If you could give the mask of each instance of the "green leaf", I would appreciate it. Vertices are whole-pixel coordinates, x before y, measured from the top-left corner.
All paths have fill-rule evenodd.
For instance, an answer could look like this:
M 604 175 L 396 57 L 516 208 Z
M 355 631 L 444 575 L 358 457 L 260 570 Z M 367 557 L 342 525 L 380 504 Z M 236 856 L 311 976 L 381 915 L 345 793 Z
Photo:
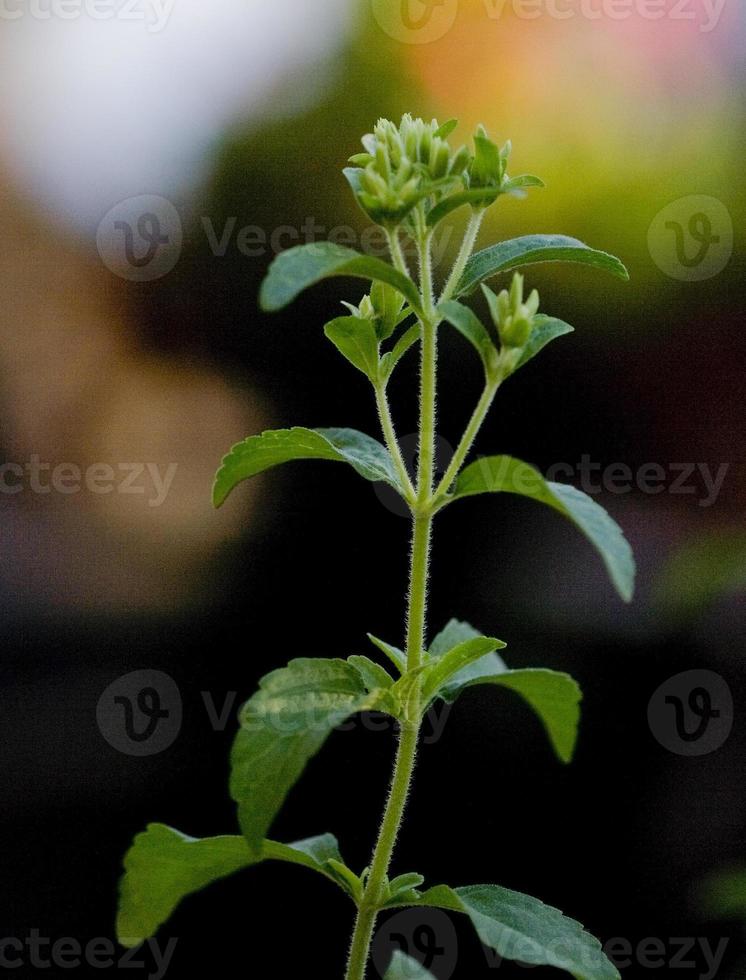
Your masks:
M 428 227 L 433 228 L 454 211 L 468 204 L 475 208 L 484 208 L 493 203 L 501 193 L 497 188 L 492 189 L 484 188 L 473 188 L 453 193 L 434 206 L 428 213 L 426 221 Z
M 324 328 L 325 335 L 348 361 L 375 383 L 378 374 L 379 360 L 379 342 L 374 321 L 353 316 L 341 316 L 327 323 Z
M 444 628 L 433 640 L 428 651 L 430 658 L 440 659 L 445 656 L 453 649 L 472 640 L 482 639 L 483 635 L 468 623 L 455 619 L 451 619 Z M 507 669 L 506 665 L 497 653 L 491 652 L 461 668 L 451 680 L 453 686 L 461 686 L 466 682 L 475 678 L 499 673 Z M 445 692 L 439 696 L 445 697 Z
M 365 685 L 368 690 L 386 689 L 390 687 L 394 684 L 394 680 L 383 667 L 378 664 L 367 657 L 362 655 L 355 655 L 348 657 L 347 662 L 351 664 L 359 673 Z
M 533 328 L 528 340 L 521 353 L 514 370 L 516 370 L 524 365 L 535 356 L 551 341 L 561 336 L 574 331 L 572 326 L 559 319 L 541 314 L 536 314 L 533 318 Z
M 466 688 L 482 684 L 507 687 L 520 695 L 536 713 L 544 726 L 554 749 L 562 762 L 570 762 L 577 738 L 581 692 L 575 681 L 567 674 L 541 668 L 509 670 L 501 658 L 492 651 L 505 648 L 505 644 L 497 639 L 484 637 L 467 623 L 452 620 L 431 644 L 430 656 L 437 658 L 425 672 L 423 683 L 423 700 L 428 704 L 435 696 L 451 703 Z
M 558 910 L 530 896 L 494 885 L 473 885 L 454 889 L 441 885 L 427 890 L 415 905 L 441 908 L 466 914 L 471 921 L 482 943 L 496 951 L 503 958 L 533 965 L 544 965 L 563 970 L 579 980 L 619 980 L 619 973 L 604 954 L 600 943 L 577 922 L 565 916 Z
M 384 980 L 437 980 L 421 963 L 405 954 L 400 950 L 396 950 L 393 954 L 390 964 L 384 976 Z
M 400 649 L 385 642 L 372 634 L 368 633 L 367 635 L 372 644 L 378 648 L 396 666 L 401 674 L 406 670 L 407 660 L 405 653 Z
M 398 291 L 388 284 L 378 281 L 373 284 L 370 293 L 370 299 L 377 315 L 376 322 L 377 340 L 382 341 L 390 337 L 397 325 L 404 319 L 412 313 L 408 307 L 402 310 L 403 301 Z
M 386 702 L 387 691 L 368 692 L 358 669 L 343 660 L 299 658 L 265 676 L 260 682 L 260 688 L 241 709 L 239 730 L 232 749 L 230 786 L 231 796 L 238 804 L 239 823 L 250 848 L 256 851 L 260 850 L 263 838 L 289 791 L 299 777 L 308 761 L 317 753 L 333 729 L 348 717 L 360 711 L 377 709 Z
M 182 899 L 217 880 L 264 860 L 278 860 L 298 864 L 323 874 L 339 884 L 328 863 L 332 859 L 342 863 L 336 838 L 328 834 L 289 844 L 265 840 L 257 852 L 252 852 L 242 836 L 222 836 L 200 839 L 191 837 L 160 823 L 150 823 L 146 830 L 136 836 L 124 859 L 125 873 L 120 882 L 120 893 L 116 929 L 119 942 L 126 947 L 135 946 L 154 935 L 160 926 L 167 921 Z
M 453 690 L 457 692 L 470 678 L 468 671 L 475 663 L 496 650 L 505 648 L 506 644 L 498 639 L 480 636 L 465 640 L 458 644 L 427 667 L 422 680 L 422 700 L 427 704 L 442 692 L 444 699 L 449 700 L 448 692 Z
M 279 254 L 271 264 L 260 289 L 260 305 L 264 311 L 277 311 L 289 304 L 305 289 L 328 277 L 337 276 L 352 276 L 387 283 L 399 291 L 416 312 L 420 310 L 420 297 L 414 283 L 383 260 L 359 253 L 352 249 L 330 242 L 318 242 L 293 247 Z
M 445 140 L 451 135 L 458 125 L 458 121 L 456 118 L 452 118 L 441 124 L 434 132 L 432 136 Z
M 235 445 L 223 459 L 214 481 L 212 498 L 214 507 L 220 507 L 238 483 L 282 463 L 303 459 L 322 459 L 349 463 L 362 477 L 374 482 L 381 481 L 387 482 L 399 492 L 403 492 L 392 460 L 385 447 L 371 437 L 352 429 L 336 428 L 313 429 L 295 427 L 290 429 L 269 430 L 259 435 L 252 436 Z
M 473 311 L 468 307 L 454 300 L 442 302 L 438 307 L 438 313 L 461 333 L 475 348 L 482 362 L 486 374 L 490 373 L 496 362 L 497 353 L 488 331 Z
M 634 588 L 635 564 L 631 549 L 621 529 L 605 510 L 587 495 L 571 486 L 545 480 L 533 466 L 508 456 L 494 456 L 480 459 L 465 468 L 457 479 L 451 500 L 487 492 L 505 492 L 525 496 L 550 506 L 571 520 L 585 535 L 599 552 L 615 587 L 625 601 L 631 601 Z
M 397 364 L 410 348 L 420 339 L 421 333 L 421 327 L 418 322 L 409 327 L 396 342 L 392 350 L 384 354 L 381 359 L 380 366 L 380 373 L 383 379 L 388 380 Z
M 627 270 L 619 259 L 607 253 L 593 249 L 576 239 L 560 235 L 530 235 L 502 242 L 475 253 L 468 261 L 456 292 L 457 296 L 470 294 L 484 280 L 496 274 L 533 263 L 556 261 L 569 261 L 584 264 L 604 270 L 624 280 L 629 278 Z
M 500 686 L 513 690 L 523 698 L 539 717 L 545 727 L 551 743 L 560 760 L 566 763 L 571 761 L 576 744 L 580 713 L 579 706 L 582 696 L 580 689 L 572 677 L 565 673 L 542 668 L 528 668 L 505 671 L 491 676 L 487 675 L 473 678 L 449 690 L 451 697 L 456 696 L 465 688 L 485 684 Z
M 523 174 L 509 179 L 503 183 L 502 188 L 503 192 L 509 193 L 515 190 L 537 187 L 541 188 L 545 187 L 544 181 L 534 175 L 528 174 Z

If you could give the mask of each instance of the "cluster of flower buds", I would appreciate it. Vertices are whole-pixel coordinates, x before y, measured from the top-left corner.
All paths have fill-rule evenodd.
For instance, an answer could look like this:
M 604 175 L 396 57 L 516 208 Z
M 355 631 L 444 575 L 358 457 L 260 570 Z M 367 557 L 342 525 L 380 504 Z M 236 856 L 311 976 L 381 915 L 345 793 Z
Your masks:
M 483 290 L 488 301 L 491 315 L 504 349 L 522 349 L 530 337 L 534 324 L 534 319 L 539 307 L 539 294 L 535 288 L 525 301 L 523 297 L 524 279 L 520 273 L 515 273 L 509 290 L 503 290 L 497 295 L 484 285 Z
M 390 120 L 380 119 L 372 132 L 362 139 L 365 152 L 354 155 L 349 161 L 356 166 L 345 171 L 360 204 L 373 220 L 385 224 L 398 224 L 402 221 L 424 197 L 439 197 L 458 186 L 464 186 L 472 157 L 465 146 L 453 152 L 446 139 L 456 126 L 455 119 L 440 126 L 435 119 L 429 123 L 405 114 L 398 127 Z

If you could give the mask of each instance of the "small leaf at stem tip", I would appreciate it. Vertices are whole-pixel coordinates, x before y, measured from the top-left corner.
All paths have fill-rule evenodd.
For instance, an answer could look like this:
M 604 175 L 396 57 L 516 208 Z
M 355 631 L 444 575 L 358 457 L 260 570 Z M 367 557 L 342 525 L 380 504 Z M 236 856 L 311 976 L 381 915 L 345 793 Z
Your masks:
M 481 942 L 495 951 L 503 958 L 534 966 L 545 965 L 566 971 L 578 980 L 620 980 L 618 971 L 605 955 L 600 942 L 584 930 L 581 924 L 533 897 L 495 885 L 474 885 L 456 888 L 441 885 L 430 889 L 411 905 L 440 908 L 465 914 L 471 921 Z
M 469 295 L 484 280 L 492 276 L 527 264 L 558 261 L 566 261 L 583 264 L 606 271 L 624 280 L 629 280 L 629 275 L 621 260 L 607 253 L 593 249 L 576 239 L 561 235 L 530 235 L 499 243 L 475 253 L 468 261 L 456 291 L 457 296 Z
M 494 456 L 480 459 L 466 467 L 457 478 L 450 501 L 477 494 L 504 492 L 524 496 L 547 505 L 571 520 L 592 543 L 602 558 L 612 582 L 623 600 L 630 601 L 634 592 L 635 564 L 631 548 L 619 526 L 602 507 L 586 494 L 572 486 L 548 481 L 531 465 L 509 456 Z
M 399 950 L 395 950 L 392 957 L 390 964 L 384 976 L 383 980 L 436 980 L 433 974 L 428 971 L 421 963 Z
M 426 221 L 428 227 L 433 228 L 454 211 L 468 204 L 474 208 L 486 208 L 495 202 L 502 191 L 498 189 L 473 188 L 456 192 L 445 198 L 432 208 L 428 213 Z
M 413 282 L 385 261 L 327 241 L 322 241 L 293 247 L 279 254 L 272 262 L 260 289 L 260 304 L 263 310 L 270 312 L 280 310 L 291 302 L 305 289 L 331 276 L 350 276 L 388 283 L 399 291 L 416 312 L 420 310 L 420 300 L 419 293 Z
M 318 872 L 346 888 L 336 877 L 331 861 L 344 868 L 336 839 L 330 833 L 286 845 L 265 839 L 258 850 L 252 851 L 243 837 L 227 835 L 200 839 L 191 837 L 163 824 L 153 823 L 136 836 L 124 859 L 125 872 L 120 882 L 116 931 L 120 944 L 132 947 L 153 936 L 172 914 L 182 899 L 219 879 L 266 860 L 277 860 L 297 864 Z
M 269 430 L 259 435 L 252 436 L 235 445 L 223 459 L 215 478 L 212 497 L 214 507 L 220 507 L 234 488 L 242 481 L 283 463 L 296 460 L 319 459 L 349 463 L 359 475 L 372 482 L 385 481 L 404 496 L 405 492 L 400 483 L 393 460 L 384 446 L 371 437 L 352 429 L 336 428 L 310 429 L 301 426 L 289 429 Z

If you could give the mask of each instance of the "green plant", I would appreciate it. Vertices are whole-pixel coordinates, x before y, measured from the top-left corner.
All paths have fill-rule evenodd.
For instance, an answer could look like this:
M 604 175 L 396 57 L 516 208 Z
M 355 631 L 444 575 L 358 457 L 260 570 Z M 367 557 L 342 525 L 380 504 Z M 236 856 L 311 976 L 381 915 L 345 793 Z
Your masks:
M 317 871 L 346 892 L 357 908 L 346 980 L 362 980 L 377 916 L 382 910 L 406 906 L 433 906 L 462 913 L 472 920 L 480 939 L 503 957 L 560 968 L 582 980 L 610 980 L 619 976 L 597 942 L 577 923 L 534 898 L 494 885 L 421 888 L 424 878 L 415 872 L 390 876 L 390 865 L 410 786 L 424 711 L 437 699 L 454 700 L 467 686 L 486 684 L 513 689 L 536 711 L 560 760 L 569 762 L 575 746 L 581 693 L 571 676 L 543 668 L 510 670 L 497 654 L 506 644 L 454 619 L 426 644 L 426 605 L 433 517 L 446 507 L 472 494 L 508 492 L 523 495 L 550 506 L 574 522 L 598 550 L 621 597 L 631 599 L 635 563 L 621 531 L 600 506 L 575 488 L 545 481 L 533 467 L 508 456 L 490 456 L 463 466 L 499 387 L 551 341 L 573 329 L 562 321 L 540 313 L 536 290 L 525 298 L 522 276 L 515 272 L 509 289 L 496 294 L 482 284 L 492 322 L 486 327 L 462 301 L 489 277 L 534 262 L 564 260 L 583 263 L 628 278 L 620 260 L 562 235 L 534 235 L 500 243 L 473 254 L 483 214 L 502 195 L 542 184 L 535 176 L 508 177 L 509 144 L 499 149 L 480 126 L 472 150 L 452 150 L 447 140 L 456 121 L 441 126 L 405 116 L 399 126 L 381 119 L 345 174 L 365 213 L 386 231 L 392 264 L 328 242 L 292 248 L 276 257 L 261 288 L 261 305 L 270 312 L 286 306 L 305 288 L 328 276 L 356 276 L 372 281 L 370 292 L 347 314 L 326 323 L 325 336 L 372 383 L 385 444 L 355 430 L 294 428 L 255 435 L 233 447 L 216 474 L 213 500 L 219 507 L 240 481 L 289 460 L 320 459 L 345 462 L 367 480 L 387 482 L 406 501 L 412 516 L 411 573 L 404 649 L 370 636 L 373 646 L 389 661 L 388 668 L 364 655 L 340 659 L 296 659 L 265 677 L 240 714 L 240 728 L 232 751 L 230 788 L 243 834 L 196 840 L 157 823 L 136 838 L 125 859 L 118 923 L 120 941 L 132 945 L 153 934 L 184 896 L 225 875 L 263 860 L 289 861 Z M 265 839 L 271 823 L 306 764 L 334 728 L 353 713 L 366 711 L 387 712 L 399 726 L 399 740 L 390 791 L 370 865 L 359 874 L 344 864 L 334 837 L 326 835 L 287 845 Z M 434 454 L 438 326 L 449 322 L 477 351 L 484 370 L 484 390 L 444 476 L 436 481 Z M 387 384 L 403 355 L 417 343 L 420 349 L 419 459 L 414 477 L 406 470 L 387 399 Z M 468 207 L 470 215 L 458 256 L 436 300 L 431 254 L 432 237 L 439 223 L 459 207 Z M 388 970 L 387 980 L 429 973 L 398 954 Z M 414 279 L 402 248 L 402 235 L 413 241 L 420 269 Z

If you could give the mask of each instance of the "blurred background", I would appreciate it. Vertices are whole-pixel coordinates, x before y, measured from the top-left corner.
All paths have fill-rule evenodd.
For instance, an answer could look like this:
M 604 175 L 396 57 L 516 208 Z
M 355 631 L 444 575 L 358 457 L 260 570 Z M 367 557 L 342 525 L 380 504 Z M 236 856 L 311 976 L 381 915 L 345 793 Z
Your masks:
M 510 696 L 476 689 L 461 699 L 442 734 L 425 748 L 395 868 L 455 884 L 494 880 L 559 906 L 602 938 L 628 942 L 624 978 L 682 967 L 693 977 L 740 978 L 742 911 L 701 900 L 701 882 L 720 869 L 746 864 L 746 817 L 743 637 L 746 614 L 744 340 L 744 13 L 739 0 L 545 0 L 275 0 L 49 3 L 0 11 L 0 579 L 3 891 L 1 937 L 111 938 L 122 855 L 136 832 L 155 819 L 197 836 L 236 832 L 226 778 L 236 710 L 265 672 L 295 656 L 367 654 L 366 631 L 400 642 L 409 527 L 388 498 L 350 473 L 297 463 L 241 487 L 219 513 L 210 508 L 211 477 L 229 445 L 268 426 L 349 425 L 375 434 L 375 410 L 365 386 L 323 338 L 322 324 L 361 296 L 361 283 L 336 279 L 306 294 L 282 315 L 265 316 L 257 308 L 257 288 L 276 250 L 326 236 L 362 248 L 379 248 L 340 171 L 379 116 L 459 117 L 455 140 L 467 142 L 477 122 L 514 147 L 510 173 L 536 172 L 548 185 L 523 200 L 504 199 L 491 211 L 481 242 L 538 231 L 569 234 L 621 256 L 631 271 L 630 285 L 572 267 L 536 266 L 526 271 L 546 310 L 577 327 L 506 386 L 476 450 L 514 454 L 581 486 L 591 471 L 599 500 L 624 527 L 638 558 L 640 588 L 629 608 L 616 599 L 592 548 L 570 527 L 524 500 L 479 500 L 448 511 L 437 526 L 430 616 L 433 632 L 454 615 L 508 641 L 507 663 L 569 670 L 586 693 L 578 755 L 570 768 L 557 764 L 533 715 Z M 322 881 L 284 867 L 260 867 L 187 900 L 161 933 L 178 939 L 167 976 L 195 970 L 266 975 L 259 950 L 270 948 L 274 975 L 341 977 L 352 911 Z M 367 864 L 395 740 L 360 727 L 334 736 L 304 775 L 272 834 L 281 841 L 334 831 L 351 867 Z M 101 714 L 107 690 L 143 670 L 165 673 L 182 720 L 169 737 L 136 756 Z M 720 737 L 697 750 L 656 713 L 660 694 L 690 671 L 720 699 Z M 479 367 L 462 338 L 445 332 L 439 434 L 445 459 L 478 396 Z M 439 923 L 429 966 L 438 977 L 488 977 L 497 967 L 461 922 L 453 933 Z M 398 372 L 390 393 L 402 436 L 415 431 L 415 357 Z M 459 213 L 439 245 L 443 270 L 464 218 Z M 651 938 L 662 945 L 652 957 L 638 951 Z M 499 975 L 523 976 L 522 968 L 503 963 Z M 44 969 L 26 956 L 20 976 Z M 100 974 L 86 963 L 67 973 Z

